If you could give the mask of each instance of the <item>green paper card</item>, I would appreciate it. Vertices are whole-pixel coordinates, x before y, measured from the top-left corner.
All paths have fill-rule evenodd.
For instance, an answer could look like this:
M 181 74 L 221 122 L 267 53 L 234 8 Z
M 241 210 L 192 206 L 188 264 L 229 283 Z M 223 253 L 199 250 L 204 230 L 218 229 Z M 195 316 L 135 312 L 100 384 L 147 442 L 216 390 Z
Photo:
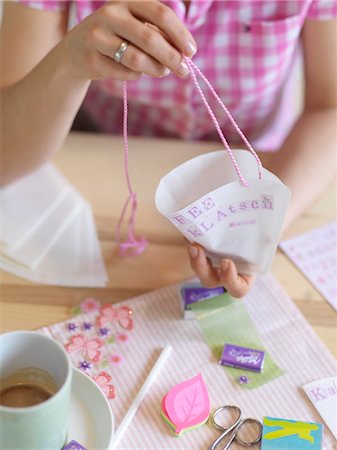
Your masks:
M 205 340 L 212 350 L 215 357 L 219 360 L 225 343 L 228 343 L 260 350 L 265 352 L 264 370 L 260 373 L 255 373 L 235 368 L 223 367 L 234 379 L 238 379 L 243 375 L 249 377 L 249 383 L 240 385 L 244 388 L 251 389 L 256 388 L 276 378 L 284 373 L 282 369 L 277 366 L 265 348 L 251 319 L 242 301 L 237 300 L 233 298 L 228 293 L 190 305 L 203 332 Z

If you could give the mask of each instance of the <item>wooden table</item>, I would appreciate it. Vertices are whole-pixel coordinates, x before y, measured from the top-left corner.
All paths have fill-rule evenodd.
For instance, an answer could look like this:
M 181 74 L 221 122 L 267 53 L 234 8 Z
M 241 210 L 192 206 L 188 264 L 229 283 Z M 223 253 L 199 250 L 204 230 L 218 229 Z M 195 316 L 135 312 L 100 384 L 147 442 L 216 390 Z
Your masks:
M 181 235 L 157 211 L 154 205 L 154 193 L 160 178 L 177 165 L 204 152 L 219 149 L 219 143 L 185 143 L 172 140 L 130 139 L 130 170 L 133 186 L 138 194 L 139 204 L 136 221 L 137 233 L 145 235 L 150 244 L 146 252 L 137 257 L 123 259 L 117 256 L 114 240 L 114 230 L 127 194 L 123 165 L 123 146 L 121 138 L 91 134 L 71 134 L 55 159 L 55 164 L 92 205 L 110 282 L 105 288 L 62 288 L 35 284 L 0 271 L 0 332 L 18 329 L 33 329 L 69 318 L 71 306 L 78 304 L 85 297 L 92 296 L 103 302 L 116 302 L 193 276 Z M 337 314 L 288 259 L 278 250 L 271 271 L 282 284 L 317 333 L 336 358 L 337 356 Z M 336 219 L 336 185 L 334 184 L 285 234 L 285 238 L 301 233 Z

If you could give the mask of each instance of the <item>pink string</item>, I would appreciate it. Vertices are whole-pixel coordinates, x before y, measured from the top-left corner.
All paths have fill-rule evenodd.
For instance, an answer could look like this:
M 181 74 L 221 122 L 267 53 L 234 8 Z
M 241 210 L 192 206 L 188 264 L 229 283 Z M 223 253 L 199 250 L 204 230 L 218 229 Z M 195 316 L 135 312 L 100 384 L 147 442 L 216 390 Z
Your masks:
M 194 69 L 197 73 L 203 80 L 208 87 L 212 94 L 225 112 L 230 121 L 247 147 L 254 157 L 258 165 L 259 179 L 263 178 L 261 170 L 262 165 L 260 160 L 257 154 L 242 131 L 241 130 L 213 87 L 207 78 L 195 64 L 193 61 L 186 57 L 185 58 L 186 62 L 190 70 L 191 75 L 195 85 L 200 95 L 216 128 L 220 138 L 224 145 L 234 166 L 240 181 L 246 187 L 250 186 L 242 175 L 234 156 L 230 148 L 228 143 L 223 134 L 219 124 L 214 113 L 206 99 L 203 93 L 194 71 Z
M 127 126 L 128 120 L 127 82 L 123 82 L 123 129 L 124 151 L 124 166 L 125 174 L 129 195 L 125 203 L 116 228 L 116 240 L 118 248 L 118 252 L 120 256 L 131 256 L 140 254 L 147 248 L 147 242 L 143 236 L 138 241 L 134 234 L 135 224 L 135 216 L 137 208 L 137 195 L 133 190 L 131 185 L 129 173 L 129 157 L 128 134 Z M 131 204 L 131 212 L 127 227 L 127 239 L 123 242 L 121 242 L 121 227 L 129 204 Z
M 135 224 L 135 216 L 137 208 L 137 195 L 132 189 L 129 172 L 129 160 L 128 129 L 127 130 L 128 117 L 127 82 L 123 82 L 123 129 L 124 151 L 124 164 L 125 176 L 129 195 L 123 207 L 116 229 L 116 239 L 118 250 L 120 256 L 129 256 L 141 254 L 146 248 L 148 243 L 143 236 L 138 241 L 134 234 Z M 248 149 L 253 155 L 258 164 L 259 178 L 262 178 L 261 169 L 262 165 L 258 156 L 226 107 L 223 103 L 218 95 L 209 81 L 193 61 L 186 57 L 185 58 L 195 85 L 203 101 L 214 124 L 220 138 L 232 162 L 240 181 L 246 188 L 250 186 L 243 176 L 226 139 L 223 134 L 217 119 L 204 94 L 197 79 L 195 72 L 201 77 L 208 87 L 213 95 L 225 112 L 230 121 L 246 145 Z M 129 204 L 131 205 L 131 212 L 127 227 L 127 239 L 121 243 L 121 229 Z

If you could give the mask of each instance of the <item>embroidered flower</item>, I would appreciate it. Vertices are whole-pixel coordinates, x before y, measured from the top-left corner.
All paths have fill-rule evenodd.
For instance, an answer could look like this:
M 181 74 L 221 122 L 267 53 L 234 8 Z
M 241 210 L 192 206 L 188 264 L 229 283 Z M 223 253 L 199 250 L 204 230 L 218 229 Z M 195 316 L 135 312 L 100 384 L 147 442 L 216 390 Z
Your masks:
M 112 378 L 111 377 L 107 372 L 103 371 L 102 371 L 97 375 L 92 377 L 92 378 L 97 384 L 101 389 L 108 399 L 112 399 L 115 398 L 115 389 L 113 385 L 109 384 Z
M 128 334 L 124 333 L 117 333 L 116 336 L 116 340 L 117 342 L 122 344 L 127 342 L 129 339 L 130 338 Z
M 103 345 L 103 341 L 97 338 L 89 340 L 82 335 L 78 334 L 79 335 L 72 336 L 70 342 L 64 346 L 68 353 L 74 353 L 81 352 L 84 356 L 88 357 L 91 361 L 95 362 L 99 361 L 101 357 L 101 353 L 100 349 Z
M 83 325 L 83 329 L 86 331 L 91 330 L 91 329 L 93 326 L 94 325 L 90 322 L 84 322 Z
M 105 305 L 101 308 L 100 315 L 97 319 L 96 325 L 99 327 L 115 322 L 116 322 L 122 327 L 128 330 L 132 330 L 134 326 L 133 319 L 133 313 L 132 309 L 127 306 L 117 307 L 113 305 L 109 304 L 110 305 Z
M 77 323 L 72 322 L 70 323 L 68 323 L 67 327 L 68 331 L 72 331 L 71 332 L 76 330 L 79 327 L 75 324 Z
M 113 366 L 117 366 L 121 365 L 124 361 L 124 357 L 120 354 L 118 354 L 114 353 L 116 354 L 111 354 L 108 359 L 109 359 L 110 364 Z
M 109 333 L 109 328 L 105 327 L 103 327 L 99 329 L 99 332 L 101 336 L 107 336 Z
M 85 371 L 86 370 L 90 369 L 91 367 L 91 363 L 86 361 L 87 360 L 83 360 L 82 362 L 81 360 L 79 367 L 80 369 Z
M 85 298 L 80 304 L 80 305 L 82 312 L 88 313 L 91 312 L 95 312 L 99 310 L 101 305 L 96 299 L 92 298 Z

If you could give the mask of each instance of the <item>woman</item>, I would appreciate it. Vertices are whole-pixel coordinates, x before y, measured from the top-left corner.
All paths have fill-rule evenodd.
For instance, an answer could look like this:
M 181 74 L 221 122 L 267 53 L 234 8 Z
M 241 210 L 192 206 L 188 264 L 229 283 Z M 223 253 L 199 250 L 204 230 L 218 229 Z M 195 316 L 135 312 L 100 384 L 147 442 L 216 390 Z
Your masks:
M 129 134 L 177 137 L 188 139 L 214 139 L 215 133 L 204 107 L 195 94 L 183 55 L 191 57 L 210 80 L 239 125 L 257 150 L 273 152 L 267 167 L 289 186 L 293 194 L 286 221 L 286 225 L 299 215 L 327 186 L 335 175 L 336 150 L 337 56 L 337 4 L 335 0 L 187 1 L 120 1 L 114 2 L 92 1 L 24 1 L 20 3 L 5 2 L 1 33 L 2 49 L 1 83 L 2 89 L 2 166 L 0 178 L 2 184 L 9 183 L 47 161 L 61 146 L 81 105 L 97 128 L 114 133 L 121 131 L 122 93 L 122 80 L 129 80 Z M 199 246 L 191 245 L 189 249 L 192 267 L 206 287 L 223 284 L 233 296 L 244 296 L 252 284 L 252 277 L 238 273 L 232 260 L 224 259 L 219 270 L 212 266 Z M 296 67 L 303 55 L 305 82 L 304 107 L 301 113 L 297 112 L 294 104 Z M 227 138 L 235 145 L 236 135 L 224 117 L 221 126 Z M 77 25 L 68 31 L 71 17 Z

